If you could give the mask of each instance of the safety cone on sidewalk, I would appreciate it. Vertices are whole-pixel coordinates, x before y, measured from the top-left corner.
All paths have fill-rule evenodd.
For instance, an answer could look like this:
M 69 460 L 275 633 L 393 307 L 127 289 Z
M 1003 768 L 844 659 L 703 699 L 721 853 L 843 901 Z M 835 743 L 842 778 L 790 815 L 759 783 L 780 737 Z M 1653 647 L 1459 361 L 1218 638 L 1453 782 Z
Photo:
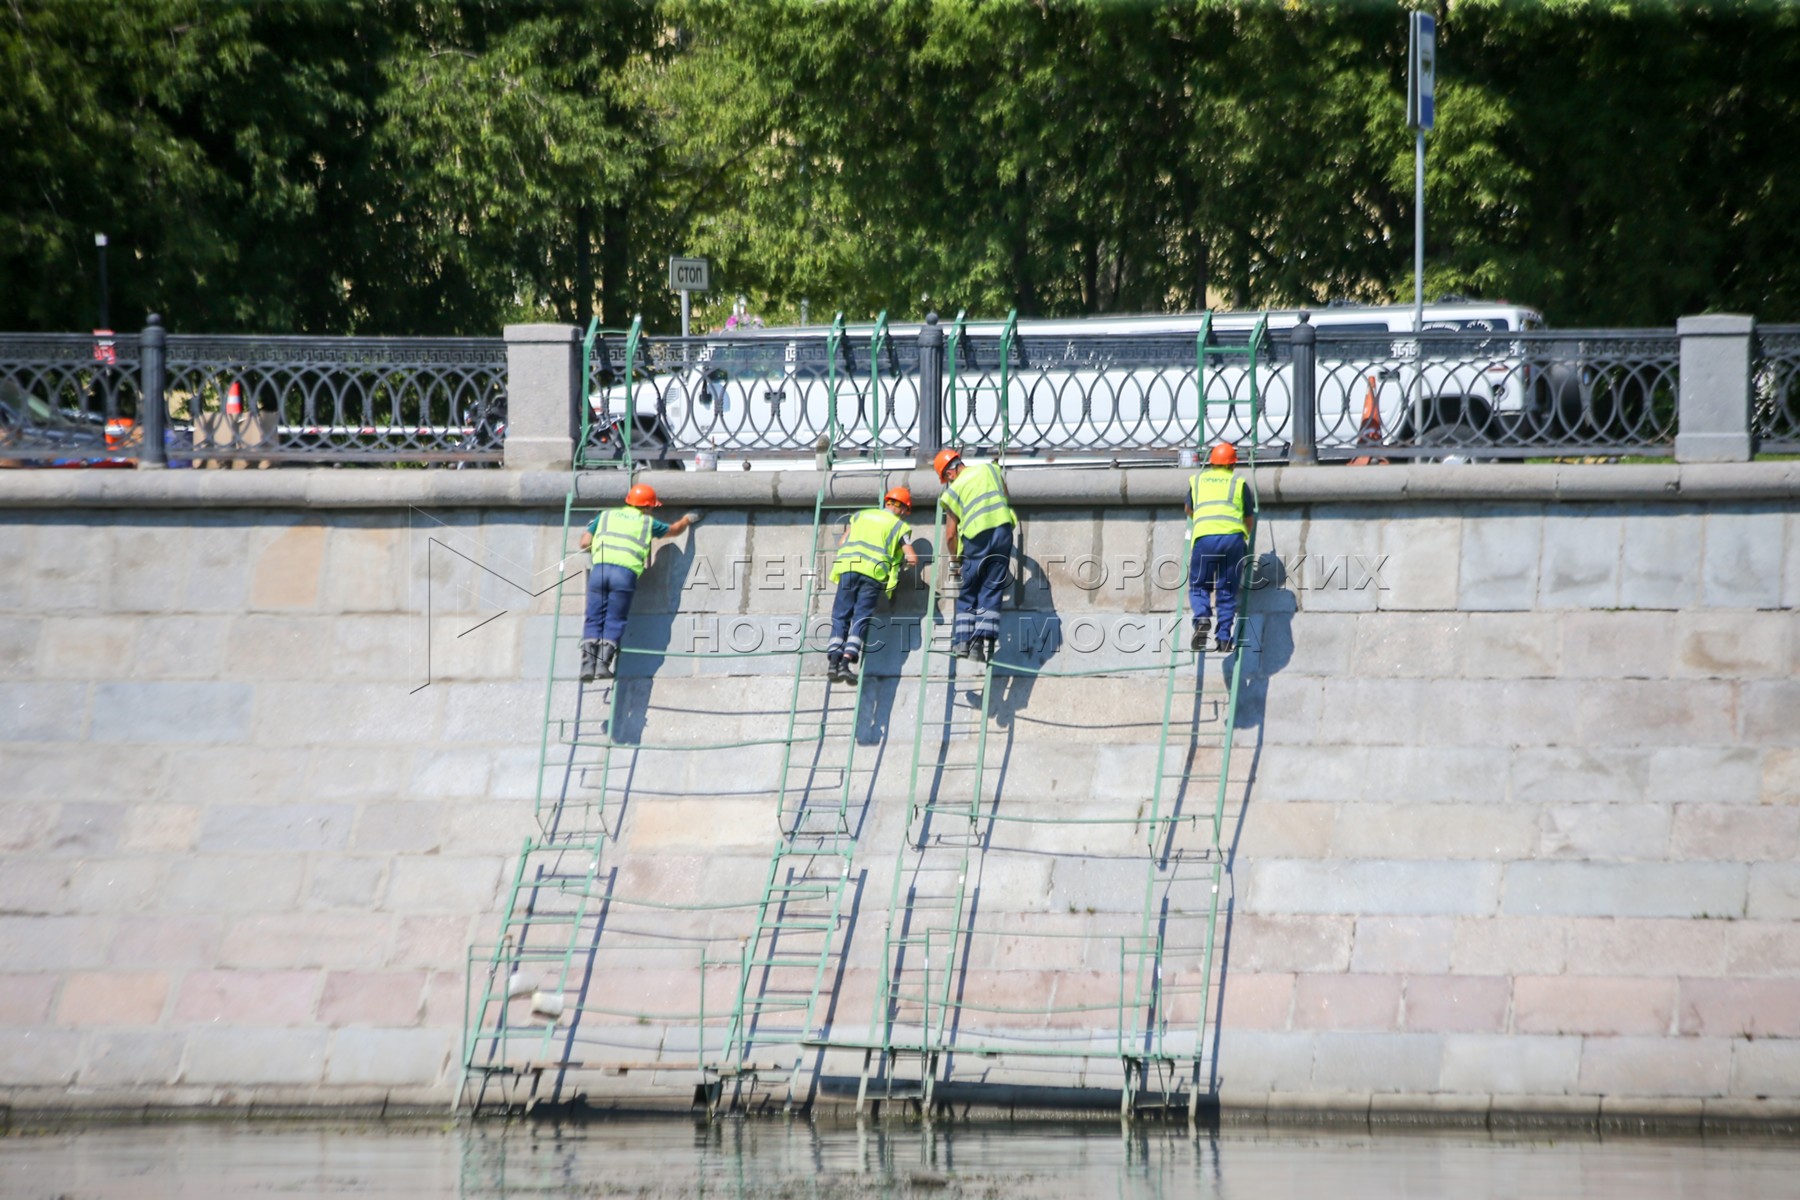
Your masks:
M 1356 442 L 1361 447 L 1380 446 L 1383 436 L 1377 398 L 1377 377 L 1372 374 L 1367 376 L 1367 390 Z M 1389 459 L 1373 457 L 1365 454 L 1350 460 L 1350 465 L 1388 465 Z
M 234 381 L 229 386 L 225 402 L 225 413 L 230 416 L 240 416 L 243 411 L 242 397 L 239 383 Z

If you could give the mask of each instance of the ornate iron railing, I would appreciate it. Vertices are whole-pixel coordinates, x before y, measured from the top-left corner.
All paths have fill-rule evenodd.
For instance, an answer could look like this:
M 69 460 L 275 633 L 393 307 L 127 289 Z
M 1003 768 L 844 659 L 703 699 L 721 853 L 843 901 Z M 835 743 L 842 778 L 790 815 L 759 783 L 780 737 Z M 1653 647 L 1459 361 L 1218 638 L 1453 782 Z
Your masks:
M 624 336 L 597 338 L 589 363 L 585 465 L 616 459 L 625 440 L 622 425 L 626 411 L 632 412 L 631 447 L 637 462 L 652 462 L 702 451 L 773 458 L 814 454 L 835 427 L 837 452 L 853 454 L 876 450 L 907 452 L 917 443 L 919 350 L 913 337 L 835 336 L 829 328 L 787 334 L 643 339 L 637 355 L 628 356 Z M 629 409 L 625 379 L 631 377 Z
M 138 335 L 0 334 L 0 459 L 44 465 L 129 465 L 135 460 L 140 442 L 141 384 Z
M 501 338 L 340 338 L 171 335 L 168 339 L 166 401 L 175 437 L 170 459 L 238 459 L 283 462 L 367 462 L 470 463 L 500 462 L 507 398 L 506 347 Z
M 1800 453 L 1800 325 L 1772 325 L 1757 328 L 1756 354 L 1753 366 L 1753 404 L 1752 433 L 1760 450 L 1776 453 Z
M 1651 330 L 1394 334 L 1336 334 L 1322 327 L 1318 332 L 1316 368 L 1317 440 L 1321 460 L 1369 453 L 1372 446 L 1391 457 L 1508 457 L 1669 453 L 1675 435 L 1680 347 L 1674 331 Z

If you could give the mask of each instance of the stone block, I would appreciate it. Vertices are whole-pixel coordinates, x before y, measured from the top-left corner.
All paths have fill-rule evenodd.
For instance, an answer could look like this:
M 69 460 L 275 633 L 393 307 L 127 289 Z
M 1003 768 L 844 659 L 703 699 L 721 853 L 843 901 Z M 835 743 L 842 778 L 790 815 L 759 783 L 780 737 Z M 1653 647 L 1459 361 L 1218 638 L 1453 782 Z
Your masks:
M 322 677 L 328 668 L 328 654 L 336 636 L 335 621 L 327 616 L 273 616 L 253 613 L 235 616 L 230 620 L 221 675 L 256 682 L 307 680 Z
M 1523 515 L 1514 510 L 1484 510 L 1472 507 L 1465 509 L 1459 581 L 1458 607 L 1470 611 L 1524 611 L 1532 608 L 1536 600 L 1543 535 L 1544 519 L 1536 514 Z
M 326 540 L 322 568 L 323 607 L 332 612 L 402 612 L 408 607 L 406 529 L 393 525 L 392 518 L 385 514 L 367 518 L 335 514 Z M 493 564 L 495 569 L 511 574 L 515 571 L 528 577 L 532 563 Z
M 1728 941 L 1712 923 L 1680 920 L 1592 918 L 1567 921 L 1568 968 L 1571 973 L 1619 976 L 1712 977 L 1726 973 Z
M 1626 609 L 1677 610 L 1691 607 L 1699 600 L 1700 580 L 1693 566 L 1701 557 L 1703 524 L 1692 512 L 1676 510 L 1628 513 L 1623 520 L 1619 606 Z
M 1284 1030 L 1288 1028 L 1293 1004 L 1294 975 L 1285 973 L 1252 974 L 1233 970 L 1225 975 L 1218 994 L 1223 1011 L 1220 1021 L 1225 1030 Z
M 41 679 L 70 680 L 118 678 L 133 656 L 133 646 L 138 634 L 138 619 L 130 616 L 111 615 L 106 617 L 66 616 L 46 623 L 39 640 L 35 674 Z
M 163 972 L 75 972 L 65 978 L 57 1011 L 57 1023 L 66 1026 L 151 1026 L 160 1023 L 170 989 L 170 976 Z
M 1652 1037 L 1616 1037 L 1584 1040 L 1578 1087 L 1581 1092 L 1610 1096 L 1667 1098 L 1724 1095 L 1730 1080 L 1732 1043 L 1723 1039 Z
M 181 611 L 201 613 L 234 613 L 244 611 L 249 602 L 251 556 L 241 526 L 234 523 L 215 523 L 204 519 L 185 528 L 188 561 L 178 606 Z
M 114 913 L 139 911 L 149 906 L 169 865 L 153 858 L 85 860 L 79 864 L 69 878 L 65 901 L 72 912 Z
M 173 1006 L 172 1019 L 179 1023 L 206 1024 L 228 1029 L 261 1026 L 300 1026 L 310 1024 L 320 975 L 315 971 L 192 971 L 183 978 Z M 240 1083 L 253 1082 L 246 1078 L 229 1078 L 214 1081 Z
M 311 908 L 368 910 L 376 904 L 385 883 L 387 864 L 384 859 L 376 857 L 322 857 L 311 860 L 305 887 L 306 907 Z
M 731 800 L 702 798 L 676 799 L 646 797 L 632 808 L 629 836 L 634 851 L 699 846 L 726 848 L 771 847 L 780 834 L 773 802 L 766 799 Z
M 1555 858 L 1618 860 L 1661 860 L 1667 854 L 1671 816 L 1668 805 L 1630 804 L 1573 804 L 1547 804 L 1541 812 L 1541 838 L 1538 855 Z
M 1250 972 L 1279 973 L 1310 972 L 1318 973 L 1341 972 L 1350 967 L 1353 920 L 1347 917 L 1274 916 L 1234 913 L 1226 929 L 1224 944 L 1232 969 Z
M 1743 740 L 1753 745 L 1800 745 L 1800 695 L 1800 680 L 1787 679 L 1779 681 L 1753 681 L 1742 684 L 1738 689 Z
M 126 813 L 119 849 L 151 854 L 185 853 L 193 848 L 199 829 L 202 809 L 193 805 L 156 804 L 152 806 L 134 807 Z
M 304 867 L 300 859 L 269 855 L 193 858 L 167 877 L 163 885 L 163 907 L 180 912 L 261 913 L 289 910 L 298 896 Z
M 1564 515 L 1567 510 L 1545 518 L 1538 602 L 1546 609 L 1572 609 L 1615 608 L 1620 588 L 1623 518 L 1612 510 L 1580 509 L 1577 515 Z
M 91 1088 L 153 1088 L 174 1084 L 177 1080 L 187 1039 L 186 1031 L 153 1030 L 97 1033 L 90 1038 L 86 1055 L 79 1072 L 79 1084 Z
M 31 1030 L 0 1030 L 0 1081 L 9 1087 L 36 1086 L 66 1087 L 72 1082 L 79 1064 L 84 1035 L 75 1031 Z
M 109 607 L 105 604 L 114 558 L 114 544 L 110 527 L 81 521 L 45 526 L 36 539 L 35 568 L 10 577 L 29 583 L 28 604 L 31 611 L 68 613 L 100 611 Z
M 0 974 L 0 1027 L 17 1027 L 47 1024 L 51 1007 L 56 995 L 59 976 L 48 973 L 23 974 L 19 973 Z
M 1725 937 L 1727 961 L 1726 970 L 1715 974 L 1727 974 L 1733 977 L 1800 977 L 1800 927 L 1790 920 L 1758 921 L 1735 921 L 1727 928 Z
M 0 742 L 47 742 L 80 740 L 86 735 L 88 727 L 88 685 L 75 683 L 28 683 L 0 682 Z
M 1701 603 L 1710 608 L 1771 609 L 1780 607 L 1785 525 L 1783 513 L 1777 510 L 1729 512 L 1715 509 L 1704 514 L 1704 550 L 1701 573 Z
M 168 742 L 219 744 L 245 741 L 249 738 L 253 690 L 249 685 L 214 682 L 179 683 L 103 683 L 95 686 L 90 741 L 105 743 L 132 742 Z
M 1793 859 L 1800 850 L 1800 809 L 1785 806 L 1779 808 L 1733 804 L 1684 804 L 1675 806 L 1669 853 L 1674 857 L 1689 860 L 1717 860 L 1744 862 Z
M 1800 980 L 1682 979 L 1679 992 L 1679 1032 L 1684 1036 L 1763 1038 L 1800 1038 Z
M 0 526 L 0 609 L 17 610 L 25 608 L 29 583 L 36 571 L 38 526 L 23 513 L 13 512 L 6 523 Z M 58 540 L 54 531 L 50 540 Z
M 333 1026 L 391 1026 L 408 1027 L 417 1024 L 422 1010 L 427 972 L 413 971 L 333 971 L 327 974 L 318 1004 L 318 1021 Z
M 1490 804 L 1507 800 L 1512 752 L 1499 747 L 1391 746 L 1370 752 L 1364 771 L 1360 798 L 1367 800 L 1383 800 L 1398 804 L 1460 803 L 1465 804 Z
M 386 955 L 393 919 L 377 913 L 303 913 L 282 912 L 261 916 L 245 916 L 232 920 L 223 935 L 218 962 L 231 967 L 340 967 L 380 965 Z
M 1297 977 L 1292 1020 L 1296 1029 L 1335 1030 L 1392 1030 L 1398 1026 L 1402 979 L 1395 975 L 1345 974 L 1304 974 Z
M 1352 971 L 1393 974 L 1433 974 L 1448 971 L 1455 928 L 1453 920 L 1439 917 L 1366 917 L 1356 920 L 1350 966 Z
M 212 1028 L 194 1031 L 190 1037 L 182 1083 L 244 1087 L 258 1085 L 315 1085 L 322 1079 L 327 1037 L 325 1030 Z
M 110 530 L 113 551 L 108 558 L 103 594 L 105 611 L 116 613 L 177 611 L 181 601 L 191 540 L 184 528 L 166 526 L 161 513 L 114 514 Z
M 1337 811 L 1335 805 L 1306 803 L 1259 803 L 1248 807 L 1236 842 L 1237 852 L 1247 858 L 1318 859 L 1328 858 Z
M 28 971 L 65 970 L 103 966 L 106 944 L 112 927 L 108 918 L 93 916 L 0 916 L 0 945 L 7 947 L 7 965 L 17 970 Z
M 1674 674 L 1681 677 L 1735 680 L 1760 677 L 1787 678 L 1791 673 L 1790 656 L 1796 622 L 1792 611 L 1754 612 L 1714 612 L 1683 613 L 1678 617 Z
M 1772 748 L 1760 753 L 1761 769 L 1758 793 L 1761 803 L 1769 805 L 1800 805 L 1800 749 Z
M 1717 863 L 1667 863 L 1617 864 L 1578 862 L 1520 862 L 1507 865 L 1502 913 L 1512 916 L 1726 917 L 1744 915 L 1748 870 L 1744 865 Z
M 1581 688 L 1576 712 L 1580 741 L 1585 746 L 1666 746 L 1672 744 L 1725 744 L 1735 739 L 1733 686 L 1717 682 L 1593 681 Z
M 1443 1068 L 1438 1087 L 1443 1091 L 1458 1094 L 1549 1096 L 1568 1094 L 1576 1090 L 1581 1060 L 1582 1038 L 1540 1037 L 1509 1035 L 1450 1034 L 1444 1038 Z
M 1769 753 L 1753 747 L 1721 746 L 1671 746 L 1651 752 L 1647 798 L 1662 803 L 1705 801 L 1720 803 L 1755 804 L 1762 799 L 1765 761 Z
M 1477 612 L 1464 614 L 1458 630 L 1456 653 L 1450 658 L 1433 662 L 1433 674 L 1446 674 L 1446 663 L 1454 663 L 1456 672 L 1468 678 L 1548 678 L 1562 673 L 1566 666 L 1562 657 L 1563 617 L 1560 613 Z
M 1299 1092 L 1309 1089 L 1318 1035 L 1303 1033 L 1276 1033 L 1226 1028 L 1221 1032 L 1218 1054 L 1218 1081 L 1222 1092 L 1264 1094 L 1274 1091 Z
M 544 691 L 541 682 L 517 683 L 454 683 L 430 688 L 443 696 L 443 741 L 461 746 L 491 744 L 514 745 L 537 741 L 544 713 Z
M 466 797 L 483 797 L 488 795 L 494 755 L 492 751 L 435 748 L 418 752 L 415 756 L 408 793 L 417 799 L 438 801 Z
M 1405 984 L 1402 1027 L 1410 1031 L 1473 1034 L 1497 1034 L 1505 1031 L 1511 990 L 1509 979 L 1490 975 L 1434 975 L 1408 977 Z
M 396 800 L 405 793 L 414 751 L 407 749 L 351 745 L 323 749 L 315 755 L 308 776 L 307 794 L 314 800 Z
M 1298 561 L 1287 561 L 1289 582 L 1296 595 L 1301 612 L 1374 612 L 1386 586 L 1380 518 L 1387 515 L 1374 509 L 1346 506 L 1328 511 L 1313 510 L 1301 532 Z M 1430 562 L 1415 564 L 1415 577 L 1430 571 Z
M 1339 859 L 1513 859 L 1529 856 L 1537 839 L 1536 816 L 1530 810 L 1483 805 L 1433 804 L 1411 805 L 1365 803 L 1344 805 L 1340 809 L 1333 836 L 1332 852 Z
M 1665 612 L 1573 612 L 1560 616 L 1562 653 L 1559 673 L 1565 677 L 1611 680 L 1630 679 L 1666 679 L 1672 674 L 1674 663 L 1673 647 L 1680 617 Z
M 1513 980 L 1513 1030 L 1522 1033 L 1605 1035 L 1666 1035 L 1672 1032 L 1676 998 L 1675 979 L 1609 978 L 1586 976 L 1518 976 Z
M 1359 915 L 1475 915 L 1493 912 L 1499 896 L 1501 869 L 1497 864 L 1469 862 L 1414 862 L 1398 860 L 1318 863 L 1272 860 L 1251 865 L 1248 910 L 1260 913 L 1309 913 Z
M 1544 918 L 1503 918 L 1462 919 L 1456 922 L 1451 952 L 1451 970 L 1456 973 L 1510 975 L 1518 973 L 1554 974 L 1563 971 L 1568 961 L 1566 922 Z
M 392 965 L 406 967 L 439 967 L 462 963 L 471 941 L 470 918 L 457 916 L 408 916 L 397 919 L 389 961 Z
M 1650 791 L 1649 774 L 1654 750 L 1572 747 L 1520 749 L 1513 756 L 1511 774 L 1516 801 L 1527 804 L 1622 804 L 1641 803 Z
M 1442 1035 L 1408 1033 L 1328 1032 L 1319 1034 L 1313 1076 L 1316 1091 L 1429 1093 L 1435 1086 L 1441 1074 L 1444 1039 Z
M 371 804 L 363 806 L 358 816 L 354 839 L 355 849 L 365 852 L 433 853 L 442 845 L 444 816 L 441 806 L 422 802 L 397 804 Z
M 434 726 L 444 695 L 470 685 L 436 685 L 410 695 L 372 684 L 322 683 L 269 683 L 257 687 L 255 715 L 256 742 L 277 746 L 292 745 L 297 730 L 304 730 L 306 740 L 315 744 L 347 747 L 359 743 L 414 744 Z M 542 699 L 541 690 L 538 697 L 540 718 Z
M 493 909 L 502 879 L 502 861 L 496 858 L 461 857 L 457 858 L 399 858 L 393 863 L 385 907 L 391 912 L 484 913 Z
M 1761 919 L 1787 919 L 1800 918 L 1800 865 L 1789 862 L 1760 862 L 1750 868 L 1750 893 L 1744 904 L 1744 917 Z
M 324 1081 L 336 1085 L 391 1085 L 430 1087 L 440 1083 L 451 1060 L 455 1035 L 449 1030 L 344 1029 L 332 1033 Z
M 285 528 L 253 553 L 250 598 L 251 607 L 261 611 L 311 609 L 318 604 L 322 568 L 328 531 L 322 522 L 315 521 Z
M 1375 678 L 1423 678 L 1441 676 L 1455 660 L 1458 648 L 1463 640 L 1467 615 L 1452 612 L 1413 613 L 1394 612 L 1362 615 L 1358 622 L 1352 669 L 1357 676 Z
M 228 677 L 227 652 L 231 620 L 223 616 L 200 616 L 183 614 L 139 617 L 133 655 L 125 671 L 116 664 L 111 676 L 126 675 L 136 679 L 164 681 L 185 679 L 208 680 Z
M 296 853 L 342 850 L 347 846 L 355 810 L 347 805 L 217 805 L 206 809 L 198 840 L 199 851 L 224 854 L 264 851 Z
M 1381 572 L 1381 587 L 1376 601 L 1382 610 L 1456 610 L 1463 521 L 1460 517 L 1401 516 L 1380 522 L 1380 551 L 1386 560 Z
M 1730 1094 L 1736 1096 L 1773 1097 L 1800 1097 L 1800 1041 L 1739 1040 L 1732 1043 L 1729 1083 Z
M 117 920 L 106 957 L 107 965 L 117 967 L 150 967 L 173 968 L 211 966 L 217 963 L 223 920 L 212 916 L 177 916 L 157 913 L 125 917 Z

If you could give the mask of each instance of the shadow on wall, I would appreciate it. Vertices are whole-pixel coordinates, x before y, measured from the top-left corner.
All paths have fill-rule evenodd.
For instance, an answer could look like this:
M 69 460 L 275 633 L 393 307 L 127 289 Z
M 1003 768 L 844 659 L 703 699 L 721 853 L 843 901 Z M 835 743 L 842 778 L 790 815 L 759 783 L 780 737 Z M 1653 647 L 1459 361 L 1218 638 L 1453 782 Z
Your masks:
M 1219 987 L 1212 1014 L 1211 1072 L 1206 1084 L 1213 1095 L 1218 1093 L 1221 1075 L 1219 1058 L 1224 1004 L 1230 985 L 1231 955 L 1236 903 L 1235 870 L 1242 833 L 1247 820 L 1264 749 L 1264 718 L 1267 708 L 1270 678 L 1288 665 L 1294 650 L 1293 619 L 1297 609 L 1297 595 L 1289 588 L 1285 568 L 1279 553 L 1272 549 L 1254 563 L 1246 615 L 1242 669 L 1237 726 L 1254 726 L 1257 731 L 1235 826 L 1225 856 L 1224 927 L 1220 942 Z
M 678 603 L 655 604 L 656 611 L 637 611 L 647 605 L 636 604 L 625 633 L 619 661 L 618 698 L 612 717 L 612 740 L 619 745 L 635 745 L 641 742 L 651 709 L 654 680 L 667 663 L 665 655 L 673 641 L 676 621 L 681 616 Z M 640 583 L 639 601 L 646 598 L 645 594 L 679 597 L 686 585 L 696 555 L 694 534 L 690 532 L 678 541 L 668 541 L 658 548 Z

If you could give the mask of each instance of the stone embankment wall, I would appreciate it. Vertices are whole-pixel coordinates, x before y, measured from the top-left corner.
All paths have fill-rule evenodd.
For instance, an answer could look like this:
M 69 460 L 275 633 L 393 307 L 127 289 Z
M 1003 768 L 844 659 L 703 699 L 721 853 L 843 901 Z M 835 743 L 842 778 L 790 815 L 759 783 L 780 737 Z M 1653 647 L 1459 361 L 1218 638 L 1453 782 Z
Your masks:
M 1791 492 L 1734 500 L 1608 490 L 1603 467 L 1561 474 L 1587 501 L 1518 485 L 1520 468 L 1413 468 L 1413 494 L 1376 495 L 1382 472 L 1325 472 L 1313 491 L 1270 479 L 1261 550 L 1276 556 L 1255 599 L 1229 819 L 1220 1087 L 1227 1104 L 1766 1114 L 1800 1103 L 1800 525 Z M 447 1103 L 461 1025 L 466 947 L 493 939 L 518 845 L 532 831 L 561 513 L 536 494 L 394 492 L 336 507 L 275 502 L 285 472 L 210 479 L 205 507 L 97 482 L 81 506 L 8 508 L 0 529 L 0 1102 L 22 1105 Z M 1056 666 L 1142 660 L 1178 613 L 1179 484 L 1105 496 L 1078 478 L 1060 505 L 1028 485 L 1023 577 L 1007 633 Z M 670 647 L 750 646 L 796 610 L 810 513 L 763 504 L 725 508 L 657 556 L 633 620 Z M 997 717 L 1011 755 L 996 803 L 1013 811 L 1116 812 L 1142 798 L 1159 685 L 1058 683 L 1011 684 Z M 621 875 L 645 891 L 752 891 L 768 865 L 769 815 L 728 796 L 723 770 L 676 756 L 640 764 L 650 786 L 619 841 Z M 865 723 L 877 736 L 837 1023 L 865 1024 L 903 812 L 911 724 L 905 626 L 923 604 L 914 592 L 896 606 L 893 645 L 875 657 Z M 1142 878 L 1108 875 L 1103 845 L 1070 833 L 984 878 L 981 923 L 995 934 L 1112 929 L 1142 908 Z M 755 722 L 774 693 L 766 661 L 670 660 L 629 683 L 657 737 Z M 1028 937 L 976 964 L 995 998 L 1078 985 L 1078 963 L 1036 956 Z M 702 500 L 751 485 L 684 477 L 667 489 Z M 1334 501 L 1333 479 L 1369 494 Z

